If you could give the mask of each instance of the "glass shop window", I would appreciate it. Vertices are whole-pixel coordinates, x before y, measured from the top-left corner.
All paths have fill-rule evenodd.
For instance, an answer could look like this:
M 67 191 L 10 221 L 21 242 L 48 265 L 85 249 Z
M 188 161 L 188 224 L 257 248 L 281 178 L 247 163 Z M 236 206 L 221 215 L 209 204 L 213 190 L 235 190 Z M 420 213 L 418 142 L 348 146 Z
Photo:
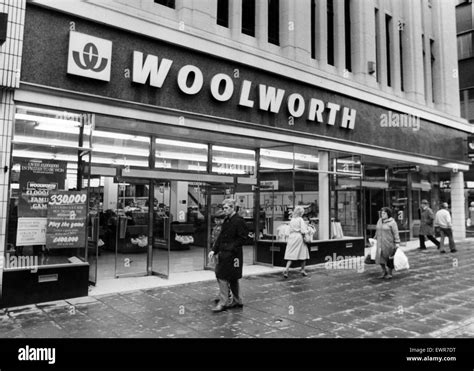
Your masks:
M 7 242 L 5 252 L 6 269 L 19 269 L 46 265 L 83 263 L 85 259 L 85 249 L 87 242 L 88 193 L 82 187 L 86 178 L 85 171 L 89 168 L 91 151 L 90 140 L 92 115 L 83 113 L 69 112 L 31 106 L 16 106 L 9 191 L 9 213 L 7 221 Z
M 330 183 L 330 196 L 331 194 L 330 211 L 331 220 L 330 227 L 330 239 L 338 239 L 348 237 L 358 237 L 363 236 L 362 219 L 362 212 L 363 206 L 361 182 L 362 178 L 362 172 L 360 157 L 348 154 L 331 153 L 333 171 L 336 173 L 332 175 Z
M 92 134 L 93 149 L 94 153 L 92 157 L 92 163 L 98 165 L 119 166 L 126 169 L 132 167 L 149 168 L 150 144 L 150 138 L 146 136 L 142 136 L 126 134 L 102 130 L 94 130 Z

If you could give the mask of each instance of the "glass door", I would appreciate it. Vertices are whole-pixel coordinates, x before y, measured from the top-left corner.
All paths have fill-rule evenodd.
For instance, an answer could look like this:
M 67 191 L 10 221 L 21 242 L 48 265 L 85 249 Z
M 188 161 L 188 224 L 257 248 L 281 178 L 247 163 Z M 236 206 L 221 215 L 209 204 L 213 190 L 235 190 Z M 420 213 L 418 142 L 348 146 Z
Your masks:
M 171 233 L 170 229 L 171 223 L 175 217 L 179 218 L 183 214 L 178 210 L 174 210 L 171 214 L 171 183 L 168 181 L 157 181 L 154 183 L 153 214 L 153 237 L 152 246 L 153 250 L 152 255 L 152 273 L 163 277 L 168 278 L 170 273 L 170 248 L 171 244 L 170 237 Z
M 150 188 L 148 179 L 142 181 L 136 180 L 130 181 L 125 178 L 120 180 L 118 187 L 117 220 L 115 246 L 115 277 L 143 275 L 147 275 L 147 264 L 149 243 L 148 239 L 150 226 L 148 209 Z
M 410 231 L 409 226 L 408 198 L 406 189 L 397 189 L 393 188 L 387 190 L 388 204 L 389 204 L 393 214 L 392 216 L 396 222 L 399 230 L 400 238 L 405 243 L 409 238 Z

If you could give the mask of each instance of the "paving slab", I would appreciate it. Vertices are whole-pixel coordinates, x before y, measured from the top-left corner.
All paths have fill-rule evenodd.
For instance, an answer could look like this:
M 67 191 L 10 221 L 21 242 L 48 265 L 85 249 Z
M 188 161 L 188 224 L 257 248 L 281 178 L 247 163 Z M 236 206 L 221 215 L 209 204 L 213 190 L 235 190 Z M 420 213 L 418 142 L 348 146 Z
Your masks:
M 296 268 L 286 281 L 280 272 L 244 277 L 240 282 L 245 307 L 216 313 L 211 312 L 218 290 L 216 281 L 194 282 L 165 287 L 156 287 L 117 293 L 111 293 L 5 309 L 0 310 L 0 337 L 9 338 L 168 338 L 421 338 L 453 338 L 474 337 L 474 247 L 472 241 L 458 242 L 459 252 L 453 257 L 440 255 L 436 249 L 406 251 L 411 267 L 410 271 L 396 272 L 392 280 L 380 280 L 380 266 L 369 265 L 360 273 L 345 269 L 326 269 L 322 266 L 308 267 L 309 277 L 301 277 Z

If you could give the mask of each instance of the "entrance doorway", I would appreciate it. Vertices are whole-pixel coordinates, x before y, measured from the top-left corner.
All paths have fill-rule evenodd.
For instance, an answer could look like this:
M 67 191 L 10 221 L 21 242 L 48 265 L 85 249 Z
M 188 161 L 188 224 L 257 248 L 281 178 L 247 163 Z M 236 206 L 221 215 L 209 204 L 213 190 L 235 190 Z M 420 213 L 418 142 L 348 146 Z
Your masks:
M 99 203 L 97 216 L 97 260 L 95 266 L 96 274 L 91 274 L 91 282 L 129 276 L 158 275 L 167 278 L 172 274 L 212 269 L 207 257 L 212 245 L 211 236 L 214 225 L 214 217 L 225 198 L 243 198 L 235 193 L 235 184 L 176 180 L 157 180 L 98 176 L 95 182 L 98 186 L 90 190 Z M 244 249 L 244 264 L 253 264 L 253 240 Z M 249 202 L 253 205 L 253 194 L 245 194 L 246 206 Z M 249 224 L 253 224 L 253 219 L 241 214 Z M 245 207 L 240 212 L 252 215 Z M 95 255 L 90 253 L 90 260 Z

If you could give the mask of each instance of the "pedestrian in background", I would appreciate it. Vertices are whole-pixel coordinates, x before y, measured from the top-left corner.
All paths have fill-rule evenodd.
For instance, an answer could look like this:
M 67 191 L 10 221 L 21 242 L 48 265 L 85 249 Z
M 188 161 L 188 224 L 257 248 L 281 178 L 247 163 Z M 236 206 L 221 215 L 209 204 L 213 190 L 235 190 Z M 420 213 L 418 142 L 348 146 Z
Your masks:
M 471 202 L 470 205 L 469 209 L 468 207 L 469 217 L 469 223 L 468 225 L 469 229 L 474 229 L 474 202 Z
M 431 208 L 430 208 L 427 200 L 423 199 L 421 202 L 420 215 L 420 223 L 421 221 L 419 236 L 420 245 L 419 250 L 426 250 L 425 241 L 425 236 L 436 245 L 439 250 L 440 244 L 434 236 L 434 221 L 435 215 Z
M 303 235 L 309 232 L 309 229 L 302 217 L 305 211 L 302 206 L 296 206 L 293 212 L 289 225 L 289 235 L 285 252 L 284 259 L 287 260 L 286 269 L 284 273 L 284 278 L 288 278 L 289 269 L 293 261 L 301 261 L 301 273 L 303 276 L 307 276 L 305 269 L 306 260 L 309 260 L 309 253 L 308 248 L 303 239 Z
M 392 217 L 392 211 L 387 207 L 383 207 L 381 210 L 381 216 L 376 225 L 376 233 L 375 237 L 377 244 L 376 263 L 381 265 L 383 274 L 380 278 L 387 279 L 391 279 L 394 266 L 393 259 L 396 251 L 399 247 L 400 241 L 398 227 L 395 221 Z
M 220 233 L 212 249 L 209 254 L 209 259 L 212 259 L 216 254 L 218 259 L 216 266 L 215 272 L 220 291 L 220 300 L 212 312 L 220 312 L 229 308 L 237 307 L 239 308 L 243 306 L 240 291 L 239 279 L 242 278 L 243 258 L 243 253 L 242 246 L 247 240 L 249 231 L 245 222 L 242 217 L 237 214 L 235 206 L 235 200 L 226 198 L 223 202 L 223 210 L 226 216 Z M 229 291 L 229 287 L 232 292 L 233 302 L 228 306 Z
M 440 237 L 441 235 L 440 244 L 440 253 L 445 253 L 444 244 L 445 237 L 448 237 L 450 249 L 453 253 L 457 251 L 455 245 L 453 237 L 452 226 L 452 221 L 450 213 L 448 209 L 449 207 L 448 203 L 444 202 L 441 205 L 441 209 L 437 212 L 435 218 L 434 225 L 440 229 Z

